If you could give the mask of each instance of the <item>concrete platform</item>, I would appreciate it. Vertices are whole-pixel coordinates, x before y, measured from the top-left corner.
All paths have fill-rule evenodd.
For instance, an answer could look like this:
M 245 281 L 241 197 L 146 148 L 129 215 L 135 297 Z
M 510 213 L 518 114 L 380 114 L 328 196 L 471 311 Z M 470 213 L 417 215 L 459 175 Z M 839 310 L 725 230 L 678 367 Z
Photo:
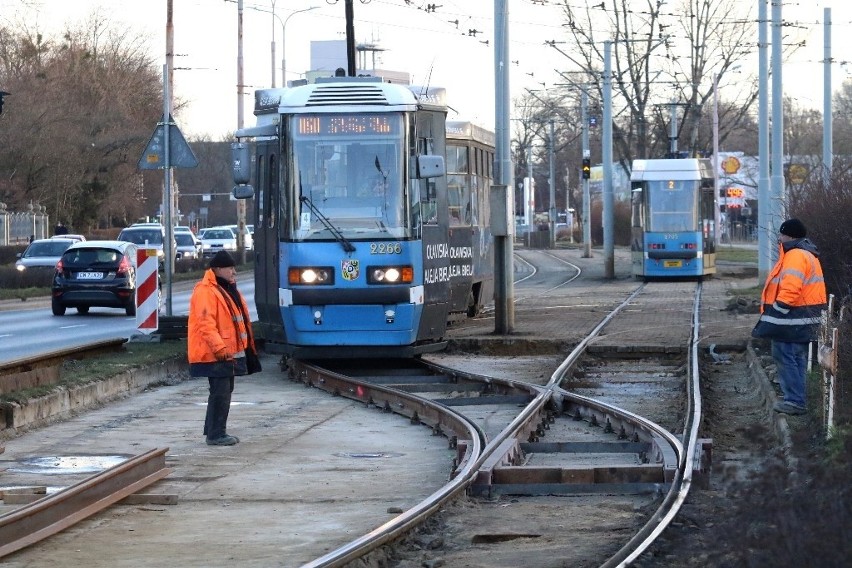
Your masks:
M 167 464 L 175 472 L 144 492 L 177 496 L 177 505 L 118 505 L 44 541 L 3 559 L 4 566 L 43 566 L 136 567 L 142 565 L 209 566 L 297 566 L 350 541 L 420 501 L 447 480 L 455 453 L 427 427 L 411 425 L 406 419 L 285 380 L 271 357 L 263 358 L 265 372 L 237 380 L 228 430 L 242 440 L 235 447 L 206 446 L 202 432 L 208 387 L 206 379 L 188 379 L 178 384 L 158 387 L 7 441 L 5 454 L 0 455 L 0 487 L 45 486 L 52 492 L 92 475 L 92 467 L 97 468 L 154 448 L 168 447 Z M 15 507 L 2 505 L 0 514 Z

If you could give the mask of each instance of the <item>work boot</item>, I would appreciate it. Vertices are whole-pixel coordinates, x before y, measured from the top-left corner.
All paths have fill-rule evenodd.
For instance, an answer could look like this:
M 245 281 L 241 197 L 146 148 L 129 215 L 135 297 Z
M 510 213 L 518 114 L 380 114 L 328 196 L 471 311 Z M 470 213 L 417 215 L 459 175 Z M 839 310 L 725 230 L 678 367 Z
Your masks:
M 236 444 L 239 440 L 233 436 L 225 435 L 217 439 L 206 438 L 206 445 L 227 446 L 231 446 Z
M 806 414 L 807 410 L 804 408 L 787 401 L 779 401 L 773 404 L 773 410 L 776 412 L 791 415 L 801 415 Z

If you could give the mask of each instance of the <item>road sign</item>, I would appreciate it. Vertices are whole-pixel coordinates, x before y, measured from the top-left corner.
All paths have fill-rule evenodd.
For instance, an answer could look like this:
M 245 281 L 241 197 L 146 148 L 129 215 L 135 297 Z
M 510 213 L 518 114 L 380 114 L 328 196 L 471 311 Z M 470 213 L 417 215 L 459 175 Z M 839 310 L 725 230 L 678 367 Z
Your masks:
M 159 325 L 158 317 L 159 307 L 158 267 L 159 263 L 157 249 L 139 248 L 137 252 L 137 276 L 136 305 L 136 320 L 138 330 L 145 334 L 150 334 L 158 329 Z
M 198 166 L 198 161 L 171 116 L 169 116 L 169 167 L 180 168 L 192 168 Z M 157 126 L 138 163 L 139 169 L 147 170 L 162 169 L 166 168 L 165 159 L 165 124 L 161 122 Z

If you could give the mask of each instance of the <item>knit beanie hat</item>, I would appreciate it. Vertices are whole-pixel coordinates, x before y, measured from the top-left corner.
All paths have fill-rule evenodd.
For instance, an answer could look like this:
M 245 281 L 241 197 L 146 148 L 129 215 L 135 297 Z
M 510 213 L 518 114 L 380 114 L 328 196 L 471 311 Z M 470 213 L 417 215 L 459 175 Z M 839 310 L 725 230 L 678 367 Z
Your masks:
M 799 220 L 795 218 L 791 218 L 782 223 L 779 230 L 780 234 L 788 236 L 795 239 L 804 238 L 807 233 L 805 225 Z
M 237 265 L 235 261 L 231 254 L 224 250 L 219 250 L 216 254 L 210 261 L 209 266 L 211 268 L 233 267 Z

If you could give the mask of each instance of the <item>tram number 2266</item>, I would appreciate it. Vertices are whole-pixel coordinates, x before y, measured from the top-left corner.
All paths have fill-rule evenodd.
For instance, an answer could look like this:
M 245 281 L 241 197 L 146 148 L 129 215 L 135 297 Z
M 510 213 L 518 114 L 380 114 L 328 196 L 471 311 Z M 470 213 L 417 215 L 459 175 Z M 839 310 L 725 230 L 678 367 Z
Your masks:
M 378 255 L 401 254 L 402 250 L 401 244 L 398 242 L 384 242 L 380 243 L 371 243 L 370 248 L 370 255 Z

